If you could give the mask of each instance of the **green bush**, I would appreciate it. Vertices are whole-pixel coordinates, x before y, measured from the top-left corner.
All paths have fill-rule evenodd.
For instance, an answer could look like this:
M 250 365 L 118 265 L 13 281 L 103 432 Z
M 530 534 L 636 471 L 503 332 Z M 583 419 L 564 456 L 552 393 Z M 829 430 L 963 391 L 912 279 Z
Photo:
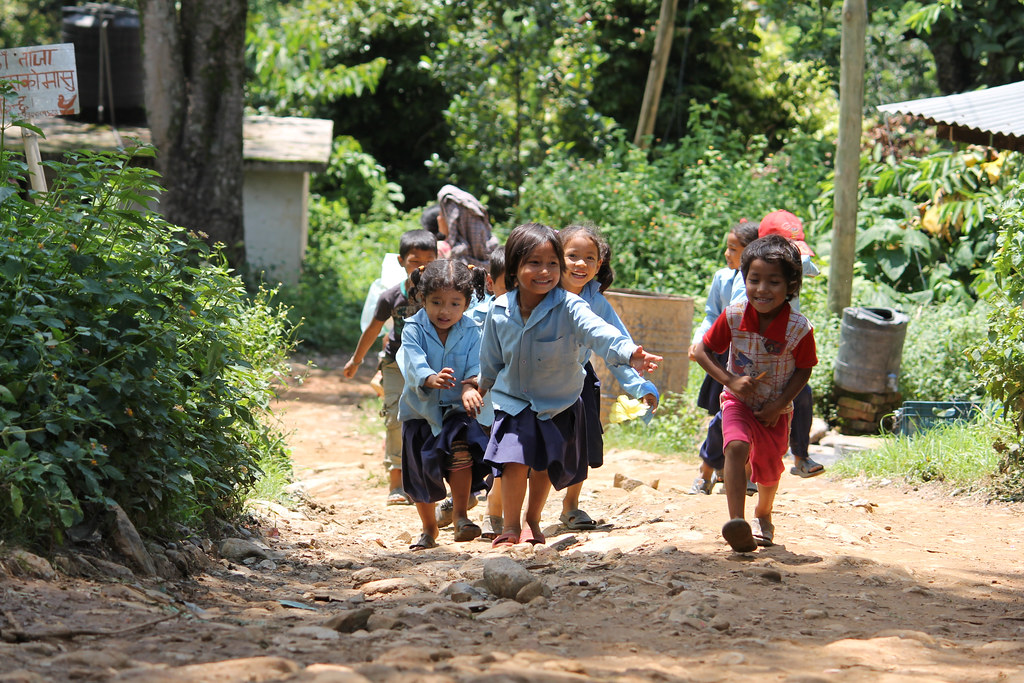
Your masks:
M 68 529 L 116 501 L 142 529 L 165 535 L 175 521 L 189 525 L 236 511 L 247 488 L 259 478 L 259 461 L 284 459 L 282 440 L 261 421 L 272 397 L 271 382 L 283 366 L 292 333 L 283 309 L 268 306 L 270 291 L 248 298 L 241 281 L 230 274 L 222 257 L 144 208 L 158 191 L 154 172 L 136 166 L 128 156 L 79 152 L 66 163 L 48 163 L 56 178 L 47 194 L 27 199 L 16 188 L 27 185 L 25 165 L 5 156 L 0 159 L 0 340 L 0 536 L 38 543 L 59 542 Z M 137 150 L 134 156 L 150 156 L 151 150 Z
M 724 266 L 722 253 L 726 232 L 741 218 L 757 219 L 774 209 L 787 208 L 804 217 L 816 193 L 816 186 L 827 170 L 828 150 L 818 141 L 796 134 L 779 153 L 769 153 L 764 137 L 744 138 L 729 124 L 730 106 L 724 95 L 709 105 L 693 105 L 690 116 L 691 137 L 650 154 L 626 141 L 621 134 L 596 160 L 581 159 L 558 147 L 526 180 L 515 215 L 517 222 L 539 221 L 557 228 L 586 219 L 599 225 L 612 247 L 617 286 L 661 292 L 702 295 L 714 271 Z

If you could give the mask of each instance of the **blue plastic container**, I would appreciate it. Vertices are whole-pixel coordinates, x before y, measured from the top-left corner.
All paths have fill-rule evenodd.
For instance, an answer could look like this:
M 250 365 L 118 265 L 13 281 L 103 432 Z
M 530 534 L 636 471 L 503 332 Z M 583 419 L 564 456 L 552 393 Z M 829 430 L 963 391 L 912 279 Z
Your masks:
M 909 401 L 903 403 L 901 408 L 896 411 L 896 428 L 900 435 L 909 436 L 926 430 L 943 423 L 970 422 L 981 409 L 978 404 L 971 402 L 935 402 Z

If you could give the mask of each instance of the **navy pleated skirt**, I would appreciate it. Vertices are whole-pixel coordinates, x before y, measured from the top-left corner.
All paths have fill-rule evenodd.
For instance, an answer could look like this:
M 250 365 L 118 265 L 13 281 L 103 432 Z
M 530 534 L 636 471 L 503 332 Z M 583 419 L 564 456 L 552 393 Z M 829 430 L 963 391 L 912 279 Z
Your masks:
M 495 469 L 494 476 L 499 476 L 504 465 L 510 463 L 524 464 L 536 470 L 546 470 L 554 488 L 558 490 L 586 480 L 588 463 L 585 439 L 581 433 L 585 426 L 582 400 L 578 399 L 572 406 L 548 420 L 540 420 L 532 409 L 526 407 L 516 416 L 497 410 L 484 457 L 485 462 Z
M 439 435 L 433 435 L 428 421 L 420 419 L 406 420 L 402 426 L 403 453 L 402 458 L 403 487 L 414 502 L 425 503 L 443 500 L 447 494 L 445 483 L 449 475 L 450 457 L 453 441 L 463 440 L 468 443 L 473 462 L 472 491 L 486 490 L 484 478 L 490 471 L 490 467 L 482 462 L 489 440 L 475 419 L 471 418 L 464 412 L 453 410 L 444 419 Z

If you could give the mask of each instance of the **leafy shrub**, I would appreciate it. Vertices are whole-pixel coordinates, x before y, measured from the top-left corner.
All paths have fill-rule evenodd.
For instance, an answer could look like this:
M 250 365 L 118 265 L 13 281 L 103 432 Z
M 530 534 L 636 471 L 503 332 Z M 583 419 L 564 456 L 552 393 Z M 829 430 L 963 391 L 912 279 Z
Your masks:
M 1000 465 L 1001 481 L 997 488 L 1005 498 L 1024 499 L 1024 374 L 1024 268 L 1024 202 L 1018 185 L 1013 196 L 1004 202 L 996 216 L 1000 226 L 997 252 L 993 260 L 991 273 L 980 279 L 979 292 L 991 306 L 986 339 L 970 349 L 970 357 L 990 395 L 1004 406 L 1016 428 L 1015 440 L 1007 439 L 998 446 L 1003 455 Z
M 396 215 L 386 220 L 370 215 L 360 222 L 353 222 L 344 203 L 313 196 L 310 206 L 310 222 L 309 243 L 299 283 L 280 292 L 277 299 L 288 309 L 293 324 L 301 324 L 299 331 L 301 347 L 321 350 L 354 349 L 360 334 L 360 315 L 369 285 L 380 276 L 382 260 L 387 252 L 397 252 L 401 234 L 408 230 L 420 228 L 418 212 Z
M 878 145 L 871 156 L 862 157 L 860 174 L 861 180 L 857 219 L 857 275 L 886 285 L 919 303 L 950 300 L 971 303 L 977 297 L 972 288 L 976 270 L 984 266 L 994 251 L 997 227 L 990 217 L 1011 190 L 1024 163 L 1024 156 L 1013 152 L 991 153 L 975 151 L 942 150 L 922 157 L 899 160 L 892 156 L 882 157 L 883 147 Z M 816 232 L 832 228 L 834 187 L 830 177 L 817 201 L 811 228 Z
M 66 163 L 48 164 L 57 177 L 48 193 L 35 203 L 18 194 L 17 184 L 25 184 L 26 166 L 5 156 L 0 161 L 0 277 L 4 293 L 0 305 L 0 535 L 40 543 L 61 541 L 66 530 L 112 502 L 120 504 L 141 528 L 164 534 L 174 521 L 189 524 L 236 511 L 242 494 L 259 477 L 259 460 L 283 457 L 283 443 L 261 420 L 271 398 L 271 382 L 283 363 L 291 332 L 283 309 L 268 306 L 269 291 L 248 299 L 241 281 L 229 273 L 221 256 L 152 213 L 142 209 L 159 190 L 152 172 L 139 167 L 127 156 L 79 152 Z

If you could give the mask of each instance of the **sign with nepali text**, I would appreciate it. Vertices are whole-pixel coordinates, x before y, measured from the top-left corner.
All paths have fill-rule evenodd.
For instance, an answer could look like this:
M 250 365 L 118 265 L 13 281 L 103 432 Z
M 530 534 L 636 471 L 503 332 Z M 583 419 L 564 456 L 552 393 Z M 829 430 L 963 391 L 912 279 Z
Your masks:
M 6 112 L 24 118 L 69 115 L 79 113 L 78 86 L 74 45 L 70 43 L 50 45 L 0 49 L 0 81 L 10 81 L 16 92 L 3 98 L 3 107 Z

